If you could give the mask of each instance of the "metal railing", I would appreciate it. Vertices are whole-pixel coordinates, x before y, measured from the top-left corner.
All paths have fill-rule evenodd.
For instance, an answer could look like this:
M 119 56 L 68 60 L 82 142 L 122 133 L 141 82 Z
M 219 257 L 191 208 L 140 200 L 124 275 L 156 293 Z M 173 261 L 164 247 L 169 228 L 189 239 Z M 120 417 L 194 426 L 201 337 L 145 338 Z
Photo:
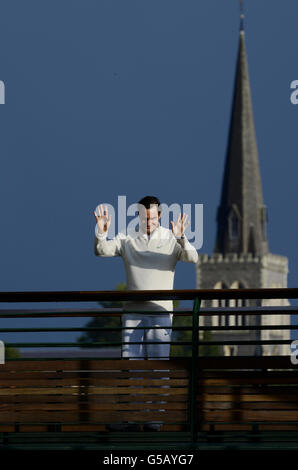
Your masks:
M 266 299 L 298 299 L 298 288 L 275 288 L 273 289 L 216 289 L 125 291 L 93 291 L 43 292 L 0 292 L 0 303 L 35 302 L 97 302 L 110 301 L 115 302 L 159 300 L 190 300 L 194 302 L 192 310 L 188 308 L 173 310 L 174 322 L 172 328 L 172 332 L 191 332 L 191 336 L 187 340 L 183 339 L 170 341 L 171 346 L 189 346 L 188 355 L 194 356 L 196 349 L 208 352 L 209 346 L 217 346 L 221 348 L 219 354 L 222 354 L 222 347 L 229 345 L 245 345 L 255 347 L 273 345 L 291 345 L 292 339 L 272 339 L 268 340 L 260 339 L 260 332 L 267 330 L 276 331 L 286 330 L 291 331 L 297 329 L 297 324 L 262 324 L 261 317 L 265 315 L 281 316 L 298 314 L 298 307 L 260 306 L 261 300 Z M 42 318 L 69 317 L 122 317 L 123 309 L 91 308 L 76 309 L 72 308 L 40 309 L 0 309 L 0 318 Z M 120 347 L 124 344 L 120 341 L 86 342 L 82 345 L 77 342 L 21 342 L 7 343 L 6 347 L 25 348 L 72 348 L 80 346 L 96 348 L 111 346 Z M 124 326 L 103 327 L 64 327 L 0 328 L 0 336 L 9 333 L 73 332 L 110 331 L 122 331 Z M 216 299 L 250 299 L 259 305 L 249 307 L 245 306 L 225 307 L 214 307 L 200 308 L 201 302 L 211 301 Z M 215 316 L 226 317 L 245 316 L 248 321 L 241 325 L 217 324 L 207 319 Z M 246 339 L 233 337 L 229 339 L 221 333 L 231 332 L 236 334 L 244 331 L 257 333 L 253 339 Z M 188 325 L 175 321 L 179 317 L 189 318 Z M 148 311 L 143 314 L 161 314 L 164 312 Z M 213 339 L 203 333 L 209 332 L 217 339 Z M 259 352 L 251 355 L 263 355 Z
M 261 307 L 261 299 L 298 299 L 298 288 L 267 289 L 212 289 L 127 291 L 89 291 L 47 292 L 0 292 L 0 302 L 4 303 L 32 302 L 36 303 L 45 302 L 99 302 L 108 301 L 118 302 L 133 301 L 138 302 L 151 300 L 193 300 L 193 308 L 173 310 L 174 319 L 190 319 L 191 324 L 183 325 L 181 320 L 179 327 L 173 323 L 172 331 L 181 334 L 182 338 L 169 341 L 174 351 L 177 346 L 188 346 L 190 350 L 181 352 L 191 360 L 191 370 L 189 388 L 189 427 L 192 442 L 195 442 L 197 433 L 196 404 L 198 377 L 198 361 L 207 356 L 214 356 L 209 353 L 215 350 L 211 347 L 221 347 L 228 345 L 252 346 L 256 350 L 256 355 L 260 354 L 260 347 L 271 345 L 291 345 L 292 339 L 272 339 L 268 340 L 260 339 L 260 332 L 265 330 L 280 331 L 287 330 L 292 331 L 298 328 L 294 323 L 262 324 L 261 319 L 262 315 L 289 315 L 298 314 L 298 306 L 274 306 Z M 0 308 L 0 341 L 5 334 L 13 333 L 72 332 L 116 331 L 121 334 L 123 326 L 67 327 L 31 327 L 27 328 L 15 327 L 6 328 L 2 326 L 4 318 L 19 318 L 98 317 L 119 318 L 123 314 L 122 310 L 96 308 L 14 309 Z M 7 349 L 12 348 L 75 348 L 82 347 L 75 358 L 83 358 L 82 352 L 88 348 L 93 348 L 120 347 L 124 344 L 120 341 L 88 341 L 83 343 L 62 341 L 10 342 L 4 342 Z M 201 307 L 202 302 L 211 301 L 215 299 L 249 299 L 255 302 L 255 306 L 235 307 Z M 206 319 L 219 314 L 224 317 L 239 314 L 255 320 L 246 322 L 242 325 L 216 325 Z M 251 339 L 234 338 L 227 340 L 224 336 L 214 339 L 203 335 L 208 332 L 222 335 L 228 331 L 238 333 L 242 331 L 258 333 Z M 28 357 L 21 356 L 12 360 L 16 361 L 26 361 Z M 185 340 L 183 336 L 187 331 L 191 335 Z M 54 359 L 62 360 L 66 358 L 62 356 Z M 156 313 L 147 311 L 141 314 Z

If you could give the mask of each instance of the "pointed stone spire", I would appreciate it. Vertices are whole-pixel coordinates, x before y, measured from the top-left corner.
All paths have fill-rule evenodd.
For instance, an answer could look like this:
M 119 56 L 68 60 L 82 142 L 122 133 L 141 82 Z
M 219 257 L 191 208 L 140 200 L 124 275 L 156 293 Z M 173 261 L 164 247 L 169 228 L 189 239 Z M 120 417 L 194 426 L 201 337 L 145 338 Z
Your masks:
M 244 33 L 244 16 L 241 8 L 240 23 L 240 34 L 231 117 L 222 189 L 220 205 L 217 212 L 217 234 L 214 252 L 219 253 L 252 253 L 256 255 L 263 255 L 269 252 L 266 232 L 267 212 L 263 202 L 262 190 L 252 106 Z

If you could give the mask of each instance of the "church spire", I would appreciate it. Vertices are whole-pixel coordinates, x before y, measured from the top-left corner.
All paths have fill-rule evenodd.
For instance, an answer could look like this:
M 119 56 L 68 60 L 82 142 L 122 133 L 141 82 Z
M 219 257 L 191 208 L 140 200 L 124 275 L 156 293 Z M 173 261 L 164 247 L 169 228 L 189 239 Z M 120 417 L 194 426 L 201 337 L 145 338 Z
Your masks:
M 217 237 L 214 252 L 225 253 L 231 252 L 242 253 L 252 253 L 256 255 L 263 255 L 268 253 L 268 244 L 266 232 L 267 213 L 263 201 L 262 190 L 253 115 L 244 33 L 244 18 L 241 0 L 240 2 L 241 11 L 240 18 L 240 32 L 233 100 L 225 166 L 220 205 L 217 212 Z

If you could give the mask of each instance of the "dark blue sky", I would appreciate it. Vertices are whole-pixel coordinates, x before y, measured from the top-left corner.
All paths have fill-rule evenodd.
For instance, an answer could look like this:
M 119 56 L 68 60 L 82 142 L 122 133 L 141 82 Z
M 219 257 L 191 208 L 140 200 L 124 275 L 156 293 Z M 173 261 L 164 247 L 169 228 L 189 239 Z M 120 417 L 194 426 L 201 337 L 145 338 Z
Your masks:
M 128 206 L 147 194 L 156 194 L 164 203 L 204 203 L 204 243 L 200 253 L 211 253 L 214 247 L 216 210 L 219 202 L 228 132 L 239 35 L 239 2 L 235 0 L 179 0 L 25 0 L 13 0 L 1 4 L 0 27 L 0 78 L 6 85 L 6 104 L 0 107 L 1 133 L 0 145 L 1 159 L 0 185 L 1 203 L 1 291 L 76 290 L 110 290 L 126 278 L 121 259 L 98 259 L 93 252 L 94 222 L 93 210 L 101 201 L 116 205 L 118 195 L 126 195 Z M 298 107 L 290 103 L 290 82 L 298 79 L 298 1 L 250 0 L 245 2 L 245 35 L 264 199 L 269 215 L 268 235 L 270 252 L 289 257 L 288 287 L 298 287 L 297 220 L 297 133 Z M 175 288 L 195 288 L 194 265 L 179 263 L 177 267 Z M 82 324 L 83 320 L 73 320 L 74 324 Z

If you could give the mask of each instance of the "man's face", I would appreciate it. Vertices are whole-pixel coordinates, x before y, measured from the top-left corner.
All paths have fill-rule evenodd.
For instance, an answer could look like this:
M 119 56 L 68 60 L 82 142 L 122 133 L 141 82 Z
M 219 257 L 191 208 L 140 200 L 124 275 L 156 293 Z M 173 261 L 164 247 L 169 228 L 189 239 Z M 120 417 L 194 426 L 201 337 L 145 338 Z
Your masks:
M 147 233 L 148 235 L 154 230 L 158 227 L 159 223 L 160 214 L 158 214 L 158 207 L 157 205 L 153 205 L 150 209 L 146 209 L 143 205 L 139 207 L 139 211 L 140 225 L 143 231 Z

